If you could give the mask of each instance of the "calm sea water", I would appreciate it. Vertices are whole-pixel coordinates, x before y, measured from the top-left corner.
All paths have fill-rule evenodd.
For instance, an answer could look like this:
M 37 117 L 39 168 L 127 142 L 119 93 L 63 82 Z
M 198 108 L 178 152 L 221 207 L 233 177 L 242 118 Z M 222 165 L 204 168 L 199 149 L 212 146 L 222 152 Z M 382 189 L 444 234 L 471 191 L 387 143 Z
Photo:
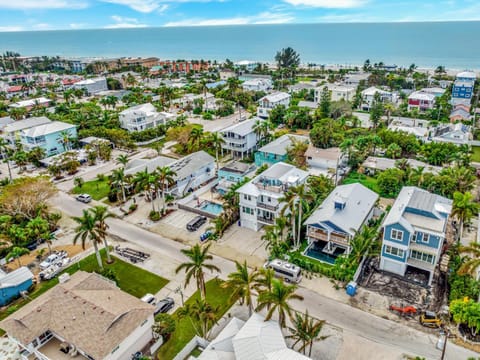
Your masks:
M 204 27 L 158 28 L 99 30 L 83 30 L 0 33 L 0 51 L 10 50 L 19 52 L 23 55 L 40 55 L 78 57 L 155 56 L 165 59 L 182 59 L 241 60 L 272 61 L 276 51 L 283 47 L 291 46 L 300 53 L 302 62 L 313 62 L 321 64 L 362 64 L 367 57 L 372 61 L 407 66 L 413 63 L 418 65 L 431 67 L 441 65 L 455 69 L 480 69 L 480 22 L 438 22 L 433 23 L 323 24 L 255 25 Z

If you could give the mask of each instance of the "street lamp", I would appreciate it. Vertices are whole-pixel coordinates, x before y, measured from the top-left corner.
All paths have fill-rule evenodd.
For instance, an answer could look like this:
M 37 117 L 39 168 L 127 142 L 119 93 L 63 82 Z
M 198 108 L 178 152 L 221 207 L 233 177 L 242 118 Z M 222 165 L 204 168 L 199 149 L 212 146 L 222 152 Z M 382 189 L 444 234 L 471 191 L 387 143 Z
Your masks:
M 182 306 L 184 306 L 184 297 L 183 292 L 181 286 L 178 286 L 174 291 L 174 293 L 179 294 L 180 294 L 181 298 Z

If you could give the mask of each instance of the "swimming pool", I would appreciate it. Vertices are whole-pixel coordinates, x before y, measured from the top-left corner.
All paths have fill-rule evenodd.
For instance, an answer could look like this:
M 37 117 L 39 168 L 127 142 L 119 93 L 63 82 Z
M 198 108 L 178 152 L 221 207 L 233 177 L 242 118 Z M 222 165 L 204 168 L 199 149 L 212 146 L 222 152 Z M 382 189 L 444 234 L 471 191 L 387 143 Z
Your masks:
M 336 248 L 334 254 L 328 254 L 321 251 L 327 243 L 322 241 L 317 241 L 310 245 L 304 253 L 304 255 L 332 265 L 335 263 L 336 258 L 344 253 L 346 251 L 341 248 Z
M 214 215 L 219 215 L 223 210 L 223 208 L 221 204 L 214 203 L 209 201 L 204 201 L 198 208 L 206 212 L 210 213 Z

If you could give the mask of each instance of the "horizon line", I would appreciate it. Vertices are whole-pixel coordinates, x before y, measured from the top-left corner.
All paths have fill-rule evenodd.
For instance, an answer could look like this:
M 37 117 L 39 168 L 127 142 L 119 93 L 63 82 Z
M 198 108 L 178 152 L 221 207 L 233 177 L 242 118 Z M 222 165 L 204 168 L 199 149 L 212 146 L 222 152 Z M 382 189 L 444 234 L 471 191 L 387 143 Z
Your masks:
M 133 30 L 156 29 L 193 28 L 197 28 L 202 27 L 206 28 L 219 27 L 236 27 L 259 26 L 285 26 L 308 25 L 345 25 L 376 24 L 418 24 L 423 23 L 427 24 L 432 23 L 471 23 L 480 22 L 480 18 L 476 20 L 418 20 L 406 21 L 402 20 L 382 21 L 335 21 L 315 22 L 281 23 L 273 24 L 269 23 L 249 24 L 216 24 L 202 25 L 204 24 L 178 25 L 180 26 L 166 24 L 162 25 L 143 26 L 133 27 L 119 27 L 113 28 L 103 27 L 81 28 L 75 29 L 69 28 L 47 29 L 35 30 L 37 29 L 12 30 L 0 31 L 0 34 L 9 33 L 43 32 L 68 31 L 80 31 L 103 30 L 107 31 L 116 30 Z

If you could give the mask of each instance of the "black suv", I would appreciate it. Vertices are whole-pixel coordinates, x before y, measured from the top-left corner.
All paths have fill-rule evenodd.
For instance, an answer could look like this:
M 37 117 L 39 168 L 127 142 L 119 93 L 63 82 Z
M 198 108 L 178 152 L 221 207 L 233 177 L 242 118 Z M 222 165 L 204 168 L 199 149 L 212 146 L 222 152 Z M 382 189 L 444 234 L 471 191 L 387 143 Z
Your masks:
M 173 299 L 169 297 L 166 298 L 161 300 L 157 303 L 155 308 L 154 315 L 156 315 L 160 313 L 165 313 L 169 311 L 169 310 L 173 308 L 175 303 Z
M 207 220 L 208 219 L 204 216 L 197 216 L 186 225 L 187 230 L 191 231 L 192 232 L 197 231 Z

